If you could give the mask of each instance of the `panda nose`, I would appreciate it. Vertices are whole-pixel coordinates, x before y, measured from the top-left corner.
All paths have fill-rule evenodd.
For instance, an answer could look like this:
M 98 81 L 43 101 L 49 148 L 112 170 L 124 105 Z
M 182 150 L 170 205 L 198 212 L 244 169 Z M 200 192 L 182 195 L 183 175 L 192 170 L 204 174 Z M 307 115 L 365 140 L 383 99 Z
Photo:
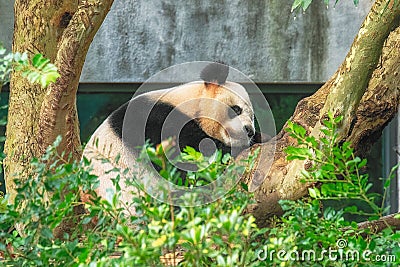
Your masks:
M 252 126 L 246 125 L 245 127 L 244 125 L 244 130 L 245 130 L 249 138 L 253 137 L 254 135 L 255 134 Z

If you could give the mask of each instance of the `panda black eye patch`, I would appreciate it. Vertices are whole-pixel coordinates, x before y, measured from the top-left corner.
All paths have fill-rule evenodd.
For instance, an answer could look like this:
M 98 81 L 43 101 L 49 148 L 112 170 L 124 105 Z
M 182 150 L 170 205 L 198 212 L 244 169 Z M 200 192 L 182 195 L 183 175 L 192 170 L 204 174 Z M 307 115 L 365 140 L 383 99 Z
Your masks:
M 241 115 L 243 110 L 242 109 L 242 108 L 237 105 L 234 105 L 229 108 L 228 114 L 230 118 L 235 118 L 233 117 Z

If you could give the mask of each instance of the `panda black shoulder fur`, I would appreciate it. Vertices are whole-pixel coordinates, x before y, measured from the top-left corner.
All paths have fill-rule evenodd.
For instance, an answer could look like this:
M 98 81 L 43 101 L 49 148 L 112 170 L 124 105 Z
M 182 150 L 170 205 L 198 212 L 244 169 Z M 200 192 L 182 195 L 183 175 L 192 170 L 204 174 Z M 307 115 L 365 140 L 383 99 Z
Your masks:
M 177 147 L 176 151 L 180 151 L 187 146 L 191 146 L 207 155 L 212 154 L 216 149 L 220 149 L 225 153 L 237 154 L 245 148 L 249 146 L 255 133 L 253 109 L 248 95 L 244 87 L 234 82 L 227 81 L 229 66 L 219 63 L 213 63 L 206 66 L 200 73 L 201 80 L 166 89 L 153 91 L 139 95 L 113 112 L 95 131 L 84 150 L 83 155 L 91 161 L 93 173 L 99 176 L 100 184 L 97 192 L 102 198 L 107 198 L 107 188 L 114 188 L 111 179 L 116 175 L 109 171 L 116 167 L 124 169 L 126 158 L 124 154 L 127 150 L 137 156 L 139 151 L 135 149 L 139 146 L 143 146 L 147 139 L 153 144 L 158 144 L 170 137 L 174 137 Z M 129 203 L 130 194 L 124 192 L 130 190 L 122 182 L 121 187 L 123 191 L 121 200 Z M 117 155 L 121 156 L 119 163 L 104 163 L 104 157 L 113 160 Z

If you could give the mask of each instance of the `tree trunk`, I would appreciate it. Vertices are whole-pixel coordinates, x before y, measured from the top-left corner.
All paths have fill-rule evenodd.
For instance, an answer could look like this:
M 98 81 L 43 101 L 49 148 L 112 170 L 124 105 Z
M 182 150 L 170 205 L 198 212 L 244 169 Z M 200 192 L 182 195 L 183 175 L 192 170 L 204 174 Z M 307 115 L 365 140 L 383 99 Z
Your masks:
M 397 112 L 399 104 L 399 94 L 400 75 L 398 75 L 400 60 L 400 30 L 399 26 L 400 12 L 400 2 L 396 1 L 377 0 L 371 9 L 354 41 L 349 53 L 335 74 L 313 95 L 300 101 L 291 119 L 294 122 L 301 125 L 306 129 L 308 134 L 318 138 L 323 121 L 329 111 L 336 116 L 345 116 L 338 130 L 339 135 L 338 142 L 351 141 L 356 152 L 363 155 L 367 150 L 381 134 L 383 129 Z M 246 176 L 244 180 L 255 193 L 256 203 L 249 208 L 261 226 L 265 225 L 270 217 L 274 215 L 280 215 L 282 211 L 278 203 L 279 199 L 299 199 L 307 194 L 309 185 L 300 182 L 306 162 L 298 160 L 288 162 L 283 150 L 287 147 L 295 145 L 295 141 L 284 131 L 286 124 L 279 134 L 268 143 L 260 145 L 261 150 L 254 168 Z
M 29 163 L 33 157 L 40 157 L 48 145 L 52 144 L 58 135 L 62 135 L 62 142 L 58 149 L 65 152 L 66 157 L 72 153 L 72 160 L 80 158 L 81 149 L 78 120 L 76 106 L 76 93 L 81 72 L 88 48 L 95 34 L 103 21 L 113 2 L 112 0 L 96 1 L 74 1 L 70 0 L 58 1 L 32 0 L 33 1 L 15 0 L 15 23 L 13 43 L 13 52 L 19 52 L 28 51 L 30 56 L 36 53 L 41 53 L 55 63 L 61 75 L 57 82 L 44 89 L 37 85 L 31 84 L 18 73 L 13 73 L 10 84 L 10 92 L 8 122 L 6 132 L 5 154 L 6 152 L 5 164 L 6 186 L 11 202 L 15 197 L 15 179 L 26 179 L 33 173 Z

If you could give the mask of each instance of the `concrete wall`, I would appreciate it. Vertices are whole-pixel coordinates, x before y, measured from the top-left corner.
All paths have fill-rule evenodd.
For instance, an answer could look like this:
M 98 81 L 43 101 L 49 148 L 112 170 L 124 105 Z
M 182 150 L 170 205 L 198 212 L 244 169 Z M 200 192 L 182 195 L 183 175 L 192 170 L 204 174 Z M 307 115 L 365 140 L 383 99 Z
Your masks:
M 8 50 L 9 52 L 11 49 L 12 38 L 13 32 L 13 7 L 14 1 L 4 0 L 0 0 L 0 43 L 2 43 Z
M 174 64 L 198 60 L 221 60 L 240 70 L 258 82 L 287 81 L 299 81 L 320 82 L 329 78 L 344 59 L 346 53 L 372 3 L 371 1 L 360 1 L 360 5 L 356 8 L 351 1 L 341 0 L 336 7 L 327 8 L 322 1 L 316 0 L 305 13 L 291 14 L 290 9 L 292 0 L 209 0 L 205 1 L 195 0 L 182 1 L 168 0 L 150 0 L 132 1 L 116 0 L 106 20 L 96 36 L 88 54 L 81 79 L 82 82 L 142 82 L 159 71 Z M 11 42 L 12 20 L 12 0 L 0 0 L 0 39 L 9 47 Z

